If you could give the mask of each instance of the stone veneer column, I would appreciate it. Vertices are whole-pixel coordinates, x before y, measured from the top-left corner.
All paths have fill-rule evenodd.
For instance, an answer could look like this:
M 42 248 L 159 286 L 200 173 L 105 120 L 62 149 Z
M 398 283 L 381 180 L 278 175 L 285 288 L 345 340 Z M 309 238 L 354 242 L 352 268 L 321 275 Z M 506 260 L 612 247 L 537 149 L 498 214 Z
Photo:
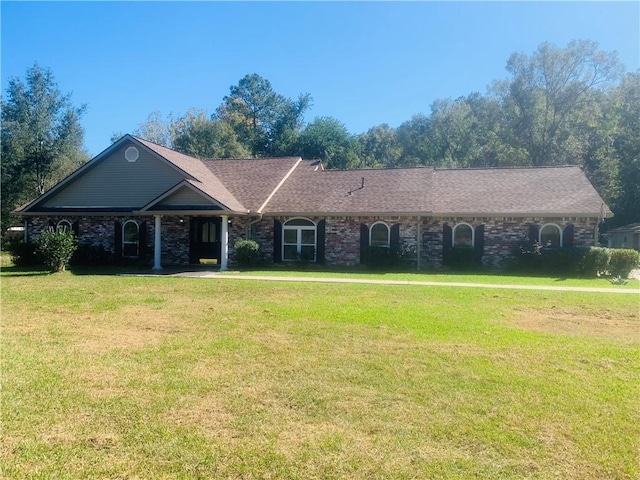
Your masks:
M 228 268 L 228 239 L 229 235 L 228 228 L 228 215 L 221 215 L 221 253 L 220 270 L 225 272 Z
M 154 235 L 154 261 L 153 270 L 158 270 L 162 269 L 161 260 L 161 215 L 154 215 L 155 222 Z

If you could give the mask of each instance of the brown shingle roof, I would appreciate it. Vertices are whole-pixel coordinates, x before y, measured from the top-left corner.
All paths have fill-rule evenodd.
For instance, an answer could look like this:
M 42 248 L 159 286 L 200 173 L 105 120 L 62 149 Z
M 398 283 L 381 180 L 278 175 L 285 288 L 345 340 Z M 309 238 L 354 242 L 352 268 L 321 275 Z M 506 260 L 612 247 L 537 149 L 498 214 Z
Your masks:
M 324 171 L 315 169 L 313 162 L 304 161 L 294 172 L 268 204 L 265 213 L 280 214 L 399 214 L 467 215 L 542 216 L 610 216 L 611 213 L 580 168 L 576 166 L 529 168 L 458 169 L 408 168 L 376 170 Z
M 301 159 L 297 157 L 286 157 L 284 158 L 242 159 L 206 160 L 202 162 L 216 177 L 220 179 L 232 194 L 245 206 L 252 212 L 257 212 L 282 181 Z
M 290 213 L 365 214 L 370 213 L 379 214 L 428 213 L 431 209 L 431 198 L 433 168 L 426 168 L 349 170 L 345 171 L 319 170 L 314 162 L 304 161 L 292 174 L 288 180 L 273 197 L 265 209 L 265 213 Z
M 298 157 L 253 159 L 199 160 L 136 137 L 134 138 L 175 165 L 193 178 L 199 188 L 231 210 L 242 212 L 256 212 L 262 207 L 261 213 L 272 214 L 430 214 L 444 216 L 611 216 L 611 212 L 578 166 L 527 168 L 455 169 L 413 168 L 348 170 L 344 171 L 321 170 L 314 161 L 303 161 Z
M 538 215 L 559 215 L 574 216 L 588 215 L 599 216 L 603 207 L 603 201 L 579 167 L 574 166 L 558 167 L 436 170 L 433 188 L 433 212 L 437 215 Z M 604 215 L 611 215 L 609 210 L 604 204 Z
M 527 168 L 461 169 L 442 170 L 431 168 L 368 169 L 341 171 L 323 170 L 317 162 L 303 160 L 298 157 L 251 159 L 200 160 L 174 151 L 140 138 L 128 136 L 166 160 L 184 173 L 186 180 L 232 212 L 243 213 L 330 215 L 386 215 L 491 216 L 612 216 L 611 212 L 578 166 Z M 111 152 L 113 146 L 36 200 L 16 211 L 21 212 L 62 188 Z

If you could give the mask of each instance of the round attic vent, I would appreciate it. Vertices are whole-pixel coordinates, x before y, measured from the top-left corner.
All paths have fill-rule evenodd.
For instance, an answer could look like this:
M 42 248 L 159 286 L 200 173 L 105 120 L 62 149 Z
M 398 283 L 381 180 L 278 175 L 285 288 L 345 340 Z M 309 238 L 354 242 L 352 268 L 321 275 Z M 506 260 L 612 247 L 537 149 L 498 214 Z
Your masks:
M 139 157 L 139 152 L 137 148 L 132 146 L 126 149 L 125 153 L 125 157 L 128 162 L 135 162 Z

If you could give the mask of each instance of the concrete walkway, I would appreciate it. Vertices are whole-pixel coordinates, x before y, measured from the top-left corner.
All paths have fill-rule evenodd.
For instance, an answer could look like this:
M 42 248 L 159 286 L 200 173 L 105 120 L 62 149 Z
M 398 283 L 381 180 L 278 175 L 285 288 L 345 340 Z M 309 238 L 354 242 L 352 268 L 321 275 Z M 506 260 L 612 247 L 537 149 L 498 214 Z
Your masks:
M 473 283 L 421 281 L 368 279 L 355 278 L 279 276 L 259 275 L 242 275 L 231 273 L 222 273 L 215 271 L 184 271 L 172 273 L 166 272 L 160 274 L 166 276 L 200 278 L 211 278 L 221 280 L 252 280 L 282 282 L 334 283 L 343 284 L 405 285 L 443 287 L 478 288 L 549 291 L 567 291 L 597 293 L 632 294 L 640 295 L 640 288 L 636 289 L 608 287 L 582 287 L 560 286 L 520 285 Z M 150 274 L 151 277 L 159 274 Z

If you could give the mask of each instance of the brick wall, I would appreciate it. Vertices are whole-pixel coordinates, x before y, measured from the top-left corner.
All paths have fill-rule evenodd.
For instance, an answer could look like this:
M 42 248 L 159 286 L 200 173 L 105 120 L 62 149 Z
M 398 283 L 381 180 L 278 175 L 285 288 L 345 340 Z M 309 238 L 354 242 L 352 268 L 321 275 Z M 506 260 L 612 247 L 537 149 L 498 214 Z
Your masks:
M 547 223 L 557 224 L 563 230 L 569 224 L 574 224 L 574 245 L 592 245 L 597 218 L 557 218 L 525 217 L 490 218 L 486 217 L 469 218 L 453 217 L 433 218 L 425 217 L 420 220 L 421 241 L 420 252 L 422 268 L 442 264 L 443 225 L 448 223 L 452 227 L 461 222 L 471 225 L 474 229 L 479 225 L 484 225 L 484 264 L 498 268 L 504 267 L 520 244 L 529 234 L 529 224 L 536 224 L 538 228 Z M 418 217 L 355 217 L 333 216 L 329 217 L 309 217 L 316 225 L 320 220 L 325 219 L 325 261 L 328 265 L 351 266 L 360 264 L 360 225 L 364 223 L 369 227 L 380 220 L 390 226 L 400 224 L 400 246 L 417 252 Z M 148 258 L 153 259 L 155 225 L 153 217 L 117 217 L 113 216 L 95 217 L 29 217 L 27 221 L 27 234 L 30 242 L 42 231 L 61 220 L 67 220 L 72 223 L 78 221 L 81 244 L 101 247 L 108 252 L 115 253 L 115 221 L 123 223 L 130 219 L 140 223 L 146 221 Z M 234 265 L 234 244 L 238 239 L 249 238 L 259 242 L 261 254 L 269 261 L 273 260 L 274 217 L 268 217 L 258 220 L 248 217 L 234 217 L 229 228 L 229 265 Z M 166 266 L 173 265 L 187 265 L 189 261 L 189 239 L 190 217 L 162 216 L 162 264 Z M 284 224 L 291 217 L 275 217 Z
M 597 222 L 597 218 L 576 218 L 572 217 L 556 218 L 534 217 L 504 217 L 500 218 L 488 217 L 467 218 L 448 217 L 444 218 L 425 218 L 422 225 L 423 249 L 422 256 L 423 264 L 442 265 L 442 257 L 443 226 L 445 223 L 452 227 L 459 223 L 466 223 L 475 228 L 480 225 L 484 225 L 484 247 L 483 264 L 498 268 L 505 267 L 522 242 L 529 237 L 529 225 L 534 224 L 539 228 L 548 223 L 557 225 L 560 229 L 564 230 L 568 224 L 574 224 L 574 237 L 573 244 L 586 246 L 593 245 L 595 228 Z
M 190 222 L 190 217 L 176 216 L 162 216 L 161 221 L 161 263 L 163 266 L 180 265 L 189 265 L 189 260 Z M 154 251 L 155 226 L 155 222 L 152 217 L 149 239 L 151 246 L 150 250 Z

